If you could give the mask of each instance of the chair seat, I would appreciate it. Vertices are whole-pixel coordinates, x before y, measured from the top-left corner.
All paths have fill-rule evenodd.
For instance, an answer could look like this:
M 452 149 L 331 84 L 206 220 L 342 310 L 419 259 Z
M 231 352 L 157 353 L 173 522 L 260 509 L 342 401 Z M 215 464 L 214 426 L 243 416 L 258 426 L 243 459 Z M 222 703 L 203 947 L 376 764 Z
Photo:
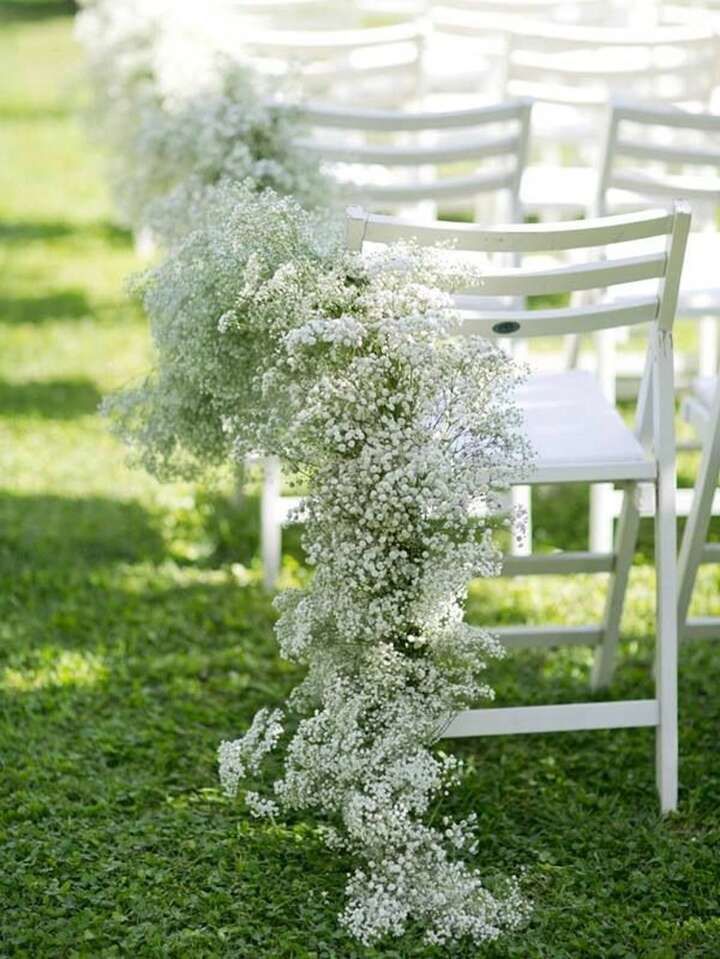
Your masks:
M 561 373 L 531 375 L 518 392 L 518 401 L 523 413 L 526 433 L 535 454 L 534 468 L 527 481 L 533 484 L 549 483 L 638 480 L 653 481 L 656 476 L 656 463 L 644 450 L 633 433 L 604 397 L 596 378 L 588 372 L 574 370 Z

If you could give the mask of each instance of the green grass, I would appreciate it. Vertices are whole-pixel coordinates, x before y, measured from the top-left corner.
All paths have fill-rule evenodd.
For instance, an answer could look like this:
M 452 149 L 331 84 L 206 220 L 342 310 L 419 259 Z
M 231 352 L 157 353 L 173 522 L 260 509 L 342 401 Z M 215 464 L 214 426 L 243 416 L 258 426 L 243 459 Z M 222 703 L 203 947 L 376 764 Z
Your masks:
M 125 466 L 124 455 L 95 412 L 100 395 L 140 374 L 148 357 L 145 321 L 123 295 L 123 277 L 136 266 L 130 237 L 114 226 L 99 161 L 74 119 L 84 97 L 66 4 L 18 2 L 1 4 L 0 285 L 0 889 L 0 955 L 33 959 L 119 956 L 257 959 L 445 956 L 408 939 L 374 951 L 357 948 L 336 927 L 346 864 L 325 852 L 310 823 L 258 824 L 217 790 L 214 755 L 218 740 L 240 731 L 260 704 L 279 702 L 297 675 L 275 655 L 272 602 L 259 586 L 257 503 L 252 490 L 242 510 L 232 504 L 229 481 L 212 491 L 183 485 L 164 487 Z M 448 812 L 478 811 L 482 838 L 477 863 L 489 877 L 527 867 L 524 884 L 537 905 L 529 929 L 486 949 L 460 948 L 459 957 L 711 959 L 720 955 L 720 756 L 720 660 L 710 643 L 682 650 L 681 804 L 679 814 L 662 821 L 654 801 L 652 736 L 647 730 L 476 741 L 457 747 L 468 763 L 463 787 L 447 801 Z M 538 621 L 559 613 L 574 623 L 601 609 L 603 582 L 589 577 L 573 586 L 557 581 L 477 584 L 469 610 L 477 621 Z M 588 654 L 577 650 L 516 655 L 491 672 L 500 703 L 570 701 L 586 693 Z M 615 696 L 643 697 L 651 691 L 652 579 L 646 530 L 632 581 Z M 582 547 L 587 534 L 585 494 L 539 490 L 535 517 L 541 543 Z M 696 599 L 698 611 L 720 611 L 717 572 L 707 569 Z M 289 536 L 284 571 L 286 584 L 303 575 L 297 537 Z

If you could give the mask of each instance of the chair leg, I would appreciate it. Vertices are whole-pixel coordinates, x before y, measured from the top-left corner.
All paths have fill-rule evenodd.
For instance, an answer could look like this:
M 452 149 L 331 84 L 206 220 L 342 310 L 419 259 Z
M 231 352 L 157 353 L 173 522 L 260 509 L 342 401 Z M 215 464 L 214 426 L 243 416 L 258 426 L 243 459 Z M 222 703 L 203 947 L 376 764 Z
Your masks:
M 662 813 L 673 811 L 677 805 L 678 781 L 677 679 L 677 623 L 676 600 L 677 574 L 676 547 L 676 524 L 673 501 L 674 489 L 662 490 L 662 479 L 658 485 L 658 500 L 655 517 L 656 563 L 657 656 L 656 661 L 656 697 L 659 708 L 659 722 L 656 734 L 656 779 Z
M 615 563 L 608 587 L 603 625 L 603 639 L 595 654 L 591 679 L 591 687 L 594 691 L 607 687 L 611 683 L 614 671 L 623 609 L 634 552 L 638 534 L 640 515 L 636 500 L 637 486 L 633 484 L 624 490 L 614 549 Z
M 720 470 L 720 425 L 716 419 L 718 406 L 717 400 L 713 405 L 712 411 L 705 434 L 700 466 L 695 485 L 691 509 L 685 527 L 682 540 L 679 559 L 678 623 L 681 639 L 684 631 L 696 578 L 706 540 L 711 517 L 714 496 Z
M 282 525 L 279 515 L 279 503 L 281 487 L 281 471 L 279 459 L 272 457 L 264 461 L 264 469 L 261 504 L 261 549 L 265 587 L 272 590 L 275 586 L 280 572 L 282 544 Z
M 658 472 L 654 523 L 655 528 L 656 604 L 656 662 L 655 685 L 659 713 L 656 734 L 656 779 L 662 813 L 673 811 L 677 807 L 678 781 L 677 669 L 678 655 L 676 485 L 672 349 L 668 342 L 669 334 L 661 332 L 657 345 L 656 374 L 653 378 L 653 419 L 658 461 Z
M 613 488 L 611 484 L 596 484 L 591 487 L 590 522 L 590 551 L 595 552 L 610 552 L 613 547 L 613 527 L 614 513 Z M 595 339 L 597 366 L 597 375 L 603 394 L 611 405 L 615 405 L 616 397 L 617 363 L 616 352 L 618 334 L 616 330 L 609 329 L 596 332 Z
M 590 491 L 590 551 L 604 553 L 611 552 L 613 547 L 614 505 L 614 489 L 612 484 L 593 484 Z
M 701 317 L 699 324 L 699 353 L 698 372 L 702 377 L 714 376 L 718 370 L 718 319 L 714 316 Z
M 579 367 L 581 344 L 581 338 L 579 334 L 568 334 L 564 339 L 564 343 L 563 352 L 564 356 L 563 363 L 563 368 L 567 370 L 573 370 Z

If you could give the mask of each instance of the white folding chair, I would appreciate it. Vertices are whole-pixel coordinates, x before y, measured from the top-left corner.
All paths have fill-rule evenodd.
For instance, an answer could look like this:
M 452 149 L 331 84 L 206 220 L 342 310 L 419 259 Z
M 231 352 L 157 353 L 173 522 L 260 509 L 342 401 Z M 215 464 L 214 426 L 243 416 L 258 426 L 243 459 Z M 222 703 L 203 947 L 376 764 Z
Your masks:
M 461 110 L 400 112 L 349 108 L 309 103 L 299 107 L 299 120 L 310 133 L 299 145 L 316 155 L 327 171 L 340 183 L 344 196 L 377 211 L 399 212 L 422 203 L 426 218 L 436 218 L 438 206 L 470 204 L 470 212 L 487 197 L 491 200 L 474 213 L 500 220 L 518 221 L 522 215 L 517 196 L 527 156 L 531 103 L 526 99 Z
M 539 157 L 527 169 L 522 189 L 523 204 L 528 211 L 556 215 L 588 215 L 596 189 L 596 177 L 602 145 L 600 136 L 608 103 L 616 95 L 668 104 L 707 108 L 716 82 L 719 40 L 712 30 L 690 25 L 667 25 L 646 29 L 632 28 L 526 24 L 521 30 L 510 31 L 504 96 L 531 96 L 536 102 L 533 117 L 532 144 Z
M 259 72 L 271 78 L 283 78 L 296 84 L 299 95 L 305 98 L 319 97 L 328 102 L 355 103 L 359 101 L 368 106 L 403 106 L 417 98 L 422 78 L 422 51 L 426 28 L 421 20 L 412 21 L 390 26 L 348 29 L 284 30 L 247 31 L 242 38 L 242 53 Z
M 683 409 L 686 420 L 694 426 L 701 442 L 702 453 L 691 506 L 683 534 L 679 556 L 678 622 L 680 639 L 720 638 L 720 616 L 689 619 L 689 610 L 699 566 L 705 563 L 720 563 L 720 543 L 708 543 L 707 538 L 711 516 L 720 512 L 720 495 L 717 487 L 720 470 L 720 377 L 704 377 L 697 380 L 690 395 L 684 400 Z
M 343 185 L 348 196 L 372 209 L 392 212 L 422 209 L 423 219 L 435 219 L 438 205 L 462 202 L 476 207 L 483 201 L 482 216 L 487 215 L 489 199 L 496 221 L 520 221 L 523 215 L 518 205 L 519 185 L 526 159 L 531 105 L 525 100 L 484 108 L 441 113 L 364 110 L 308 104 L 299 109 L 300 119 L 313 136 L 302 141 L 303 146 L 314 153 L 332 172 L 342 168 L 356 175 Z M 282 547 L 282 527 L 298 500 L 281 495 L 282 478 L 279 461 L 271 460 L 265 463 L 261 510 L 261 547 L 265 584 L 272 589 L 280 570 Z M 461 173 L 454 172 L 460 164 Z
M 678 317 L 698 320 L 699 349 L 696 359 L 687 353 L 676 355 L 676 372 L 684 386 L 696 375 L 711 377 L 718 371 L 718 325 L 720 321 L 720 233 L 717 227 L 717 216 L 720 211 L 720 115 L 615 100 L 609 112 L 604 153 L 600 168 L 595 210 L 599 215 L 642 207 L 649 202 L 682 196 L 692 201 L 694 229 L 690 235 L 678 306 Z M 609 397 L 614 396 L 618 377 L 623 375 L 623 383 L 639 381 L 642 371 L 642 355 L 617 352 L 615 331 L 600 333 L 596 355 L 601 377 Z M 596 487 L 591 503 L 591 549 L 604 550 L 612 541 L 613 520 L 619 513 L 620 499 L 610 488 Z M 683 490 L 678 492 L 678 513 L 687 516 L 692 499 Z M 647 282 L 629 286 L 624 295 L 641 295 L 647 292 Z
M 603 624 L 579 628 L 516 628 L 497 631 L 508 646 L 549 646 L 582 643 L 597 647 L 592 681 L 597 688 L 610 682 L 619 634 L 620 617 L 637 534 L 639 511 L 636 495 L 640 487 L 650 487 L 658 505 L 655 513 L 656 615 L 656 696 L 644 700 L 468 710 L 455 718 L 445 733 L 449 737 L 627 727 L 655 727 L 657 742 L 656 776 L 662 811 L 673 810 L 677 801 L 677 648 L 674 401 L 672 331 L 690 215 L 686 204 L 676 204 L 672 211 L 657 210 L 574 223 L 515 225 L 491 229 L 465 224 L 416 224 L 355 209 L 348 211 L 347 240 L 349 249 L 362 251 L 366 245 L 411 240 L 426 246 L 449 241 L 460 251 L 489 254 L 546 254 L 562 251 L 587 251 L 584 262 L 547 267 L 483 271 L 482 297 L 470 291 L 457 295 L 457 306 L 466 313 L 459 333 L 528 337 L 592 331 L 627 325 L 650 324 L 646 370 L 638 404 L 635 432 L 629 429 L 603 395 L 593 375 L 579 371 L 531 378 L 521 397 L 528 435 L 537 456 L 530 483 L 593 483 L 611 480 L 625 485 L 623 512 L 614 551 L 609 555 L 561 553 L 508 559 L 506 573 L 610 572 L 610 585 Z M 585 307 L 567 307 L 538 311 L 484 309 L 483 296 L 607 289 L 641 276 L 657 281 L 655 294 L 625 305 L 607 299 Z M 633 258 L 605 261 L 595 250 L 649 237 L 663 237 L 667 250 L 640 263 Z
M 483 97 L 492 102 L 505 97 L 505 77 L 510 34 L 515 31 L 522 31 L 528 22 L 585 23 L 597 22 L 607 14 L 608 4 L 593 0 L 563 3 L 556 0 L 449 0 L 443 3 L 431 3 L 429 11 L 432 28 L 426 44 L 424 60 L 424 89 L 427 105 L 454 109 Z

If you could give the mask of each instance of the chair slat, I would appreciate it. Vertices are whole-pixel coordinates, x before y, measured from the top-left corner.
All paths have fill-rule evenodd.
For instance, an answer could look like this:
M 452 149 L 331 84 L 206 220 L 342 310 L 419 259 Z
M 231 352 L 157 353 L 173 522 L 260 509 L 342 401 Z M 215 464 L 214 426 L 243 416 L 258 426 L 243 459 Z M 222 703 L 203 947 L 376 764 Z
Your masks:
M 672 64 L 664 64 L 649 60 L 644 63 L 635 57 L 623 63 L 608 62 L 607 58 L 598 57 L 580 66 L 577 62 L 564 62 L 558 59 L 557 54 L 542 52 L 535 53 L 523 51 L 513 61 L 511 77 L 513 81 L 538 82 L 538 74 L 548 79 L 540 82 L 551 82 L 554 77 L 558 83 L 593 82 L 601 83 L 606 87 L 621 80 L 652 80 L 669 76 L 680 78 L 687 74 L 694 77 L 706 70 L 712 70 L 715 63 L 714 54 Z
M 527 253 L 549 251 L 561 251 L 602 246 L 626 241 L 667 235 L 672 228 L 673 214 L 665 210 L 652 210 L 618 216 L 550 224 L 514 224 L 488 229 L 479 229 L 473 224 L 439 222 L 424 224 L 413 223 L 395 218 L 366 214 L 362 209 L 352 208 L 348 211 L 348 219 L 361 221 L 358 226 L 365 241 L 383 243 L 414 239 L 426 246 L 445 242 L 454 243 L 457 249 L 469 251 Z
M 517 120 L 521 113 L 530 109 L 531 99 L 516 98 L 499 104 L 478 108 L 443 111 L 414 111 L 409 113 L 387 110 L 372 110 L 330 106 L 314 103 L 307 103 L 298 108 L 292 108 L 306 125 L 367 131 L 390 132 L 394 133 L 457 128 L 468 128 L 496 122 Z
M 373 27 L 345 30 L 316 30 L 310 31 L 276 30 L 251 32 L 244 39 L 245 46 L 270 50 L 301 52 L 309 54 L 320 53 L 336 50 L 348 50 L 418 41 L 424 34 L 424 26 L 418 20 L 410 23 L 383 27 Z
M 617 97 L 613 101 L 614 116 L 618 122 L 625 121 L 652 125 L 699 130 L 710 132 L 720 132 L 720 114 L 694 113 L 685 110 L 665 106 L 658 108 L 651 105 L 633 103 Z
M 349 185 L 349 192 L 381 206 L 385 203 L 411 203 L 434 199 L 471 197 L 477 194 L 512 188 L 515 180 L 515 171 L 504 172 L 480 173 L 474 176 L 458 177 L 445 177 L 437 180 L 384 185 L 361 184 L 356 187 Z
M 530 338 L 561 335 L 637 325 L 654 321 L 658 315 L 659 301 L 657 297 L 648 297 L 625 303 L 544 310 L 482 310 L 480 297 L 458 293 L 453 299 L 459 310 L 472 311 L 472 316 L 463 317 L 457 331 L 464 335 L 479 335 L 489 337 L 511 337 Z
M 380 164 L 396 166 L 412 166 L 437 163 L 451 163 L 504 155 L 516 150 L 519 144 L 518 133 L 503 137 L 466 139 L 460 144 L 451 144 L 435 146 L 416 146 L 408 147 L 386 146 L 382 147 L 304 140 L 299 141 L 299 146 L 330 161 L 367 164 Z
M 469 295 L 522 296 L 572 292 L 603 288 L 627 283 L 659 278 L 664 275 L 666 263 L 665 252 L 610 261 L 601 261 L 589 264 L 567 266 L 559 268 L 533 271 L 526 268 L 507 270 L 495 273 L 483 271 L 480 288 L 466 291 Z
M 706 188 L 674 183 L 670 180 L 666 180 L 647 174 L 636 172 L 630 173 L 619 171 L 608 178 L 608 185 L 620 189 L 646 196 L 676 198 L 680 196 L 689 200 L 713 200 L 720 203 L 720 190 L 715 179 L 715 185 Z
M 625 140 L 620 137 L 616 143 L 616 153 L 622 156 L 678 164 L 720 166 L 720 147 L 716 150 L 677 146 Z M 720 124 L 717 130 L 720 134 Z

